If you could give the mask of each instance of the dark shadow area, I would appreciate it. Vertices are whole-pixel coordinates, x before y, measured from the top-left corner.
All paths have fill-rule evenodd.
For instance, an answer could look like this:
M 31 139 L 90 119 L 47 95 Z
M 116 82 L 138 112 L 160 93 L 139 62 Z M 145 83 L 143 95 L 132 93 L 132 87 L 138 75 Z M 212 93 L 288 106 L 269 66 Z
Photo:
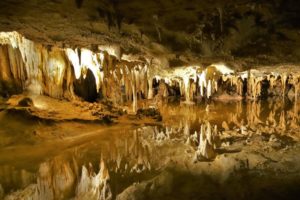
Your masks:
M 166 200 L 185 199 L 198 200 L 202 199 L 213 200 L 211 199 L 230 200 L 262 200 L 275 199 L 286 200 L 299 199 L 300 195 L 299 185 L 300 187 L 300 177 L 291 175 L 273 175 L 275 174 L 259 171 L 252 171 L 244 169 L 233 173 L 226 181 L 222 183 L 210 176 L 206 175 L 202 175 L 196 176 L 188 173 L 172 171 L 173 179 L 170 185 L 164 187 L 168 188 L 172 187 L 157 197 L 157 193 L 147 196 L 151 199 L 168 199 Z
M 97 90 L 95 78 L 91 70 L 89 69 L 87 69 L 86 77 L 84 79 L 82 75 L 80 78 L 80 79 L 74 81 L 74 90 L 75 94 L 82 98 L 86 101 L 92 102 L 96 101 L 98 95 L 97 94 Z

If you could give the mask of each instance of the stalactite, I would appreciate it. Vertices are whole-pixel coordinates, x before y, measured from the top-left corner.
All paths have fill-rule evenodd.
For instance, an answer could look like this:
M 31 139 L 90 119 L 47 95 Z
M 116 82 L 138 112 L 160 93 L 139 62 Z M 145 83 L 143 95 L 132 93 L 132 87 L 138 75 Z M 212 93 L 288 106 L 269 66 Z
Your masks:
M 132 105 L 132 109 L 133 113 L 136 113 L 137 111 L 137 106 L 138 108 L 137 103 L 137 95 L 136 91 L 135 78 L 133 70 L 132 72 L 132 80 L 131 84 L 133 99 Z
M 189 77 L 184 77 L 183 79 L 184 93 L 186 102 L 190 102 L 191 98 L 190 97 L 190 81 Z
M 243 81 L 239 78 L 237 82 L 237 91 L 238 95 L 243 95 Z
M 212 94 L 212 89 L 211 80 L 208 80 L 207 89 L 207 94 L 206 92 L 207 98 L 211 98 L 210 97 Z
M 0 76 L 1 74 L 1 80 L 6 81 L 10 81 L 12 77 L 11 78 L 11 73 L 9 59 L 7 50 L 7 46 L 0 46 L 0 56 L 1 60 L 0 58 L 1 73 Z
M 299 100 L 298 99 L 299 92 L 300 86 L 300 77 L 296 75 L 294 75 L 292 80 L 292 84 L 293 84 L 295 90 L 294 93 L 295 97 L 295 101 Z
M 214 87 L 214 91 L 212 92 L 217 92 L 218 90 L 218 81 L 216 80 L 215 79 L 213 83 Z
M 152 99 L 153 97 L 153 86 L 152 88 L 153 82 L 153 78 L 151 77 L 149 78 L 148 79 L 148 97 L 147 95 L 148 99 Z
M 244 83 L 246 77 L 247 79 L 247 95 L 251 98 L 257 98 L 261 96 L 263 86 L 262 81 L 266 78 L 270 84 L 269 90 L 273 90 L 276 85 L 276 81 L 280 75 L 283 96 L 287 91 L 287 83 L 292 84 L 295 90 L 295 94 L 291 91 L 288 96 L 295 95 L 296 100 L 297 98 L 299 91 L 299 76 L 293 73 L 281 73 L 268 70 L 263 73 L 257 70 L 250 70 L 248 72 L 235 72 L 224 64 L 213 64 L 205 68 L 198 66 L 185 66 L 174 69 L 152 69 L 145 63 L 138 61 L 128 62 L 130 61 L 119 60 L 105 51 L 95 52 L 85 48 L 77 49 L 72 49 L 68 48 L 64 49 L 53 47 L 47 48 L 42 45 L 28 40 L 15 32 L 10 32 L 6 33 L 0 32 L 0 51 L 1 59 L 0 63 L 1 67 L 0 76 L 1 81 L 11 82 L 13 87 L 19 86 L 21 90 L 27 91 L 31 94 L 45 94 L 52 97 L 59 98 L 65 97 L 71 99 L 75 97 L 73 82 L 82 77 L 85 78 L 87 71 L 90 70 L 94 76 L 97 92 L 102 92 L 103 97 L 111 100 L 115 103 L 132 102 L 132 110 L 136 113 L 138 102 L 141 98 L 151 99 L 153 96 L 153 90 L 152 86 L 154 77 L 164 80 L 169 87 L 175 82 L 179 83 L 180 94 L 185 97 L 185 102 L 192 102 L 195 94 L 200 94 L 201 97 L 208 98 L 212 98 L 216 92 L 221 93 L 220 88 L 224 89 L 221 84 L 226 84 L 230 83 L 235 88 L 238 95 L 243 95 Z M 231 95 L 233 90 L 229 90 Z
M 204 95 L 204 87 L 205 89 L 207 85 L 206 84 L 206 71 L 202 71 L 202 73 L 198 76 L 199 80 L 200 94 L 203 98 Z

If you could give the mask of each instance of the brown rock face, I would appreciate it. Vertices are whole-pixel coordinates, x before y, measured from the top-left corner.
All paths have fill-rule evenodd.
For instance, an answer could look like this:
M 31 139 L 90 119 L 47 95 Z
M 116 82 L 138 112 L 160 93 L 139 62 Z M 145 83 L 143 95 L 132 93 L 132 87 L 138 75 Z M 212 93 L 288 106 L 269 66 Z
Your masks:
M 94 50 L 98 45 L 116 45 L 121 47 L 119 53 L 130 53 L 144 55 L 158 55 L 167 57 L 171 65 L 201 61 L 203 57 L 232 59 L 232 57 L 252 59 L 254 56 L 256 61 L 263 63 L 286 61 L 297 61 L 300 55 L 299 48 L 300 44 L 299 35 L 299 2 L 290 0 L 255 1 L 239 0 L 229 0 L 225 2 L 221 0 L 198 1 L 194 0 L 166 0 L 162 2 L 154 0 L 141 1 L 137 0 L 116 0 L 112 1 L 104 0 L 68 0 L 64 1 L 50 0 L 37 1 L 33 0 L 24 1 L 20 0 L 2 0 L 0 4 L 0 31 L 12 31 L 16 30 L 23 34 L 31 40 L 51 46 L 70 47 L 87 47 Z

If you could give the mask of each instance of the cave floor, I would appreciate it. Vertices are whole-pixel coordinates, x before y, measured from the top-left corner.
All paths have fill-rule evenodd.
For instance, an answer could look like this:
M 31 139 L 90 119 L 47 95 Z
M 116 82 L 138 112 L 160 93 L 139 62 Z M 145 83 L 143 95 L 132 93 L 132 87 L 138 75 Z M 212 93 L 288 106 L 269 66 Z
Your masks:
M 0 192 L 0 199 L 30 199 L 39 190 L 39 199 L 49 199 L 49 190 L 56 199 L 94 199 L 85 197 L 78 197 L 78 188 L 82 175 L 83 165 L 90 171 L 98 172 L 104 162 L 109 174 L 109 190 L 113 199 L 232 199 L 298 199 L 300 195 L 300 148 L 299 103 L 288 99 L 225 101 L 213 101 L 208 104 L 200 103 L 189 105 L 176 101 L 162 102 L 158 107 L 162 116 L 162 121 L 128 115 L 120 116 L 114 112 L 101 109 L 99 105 L 91 103 L 84 104 L 77 101 L 71 104 L 61 100 L 54 100 L 48 97 L 33 97 L 34 107 L 22 108 L 16 104 L 21 97 L 16 96 L 5 102 L 4 98 L 0 100 Z M 207 158 L 199 153 L 199 137 L 201 126 L 215 134 L 212 142 L 214 146 Z M 110 123 L 103 123 L 103 113 L 111 117 Z M 97 115 L 91 113 L 96 109 L 100 110 Z M 43 170 L 46 165 L 52 170 Z M 46 188 L 42 193 L 40 188 Z

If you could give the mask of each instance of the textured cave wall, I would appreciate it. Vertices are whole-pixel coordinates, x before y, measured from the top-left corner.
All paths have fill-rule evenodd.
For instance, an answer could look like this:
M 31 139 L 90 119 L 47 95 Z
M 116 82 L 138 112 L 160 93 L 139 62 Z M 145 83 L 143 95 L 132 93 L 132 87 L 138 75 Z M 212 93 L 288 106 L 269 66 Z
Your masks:
M 290 0 L 270 0 L 266 1 L 256 0 L 251 1 L 247 0 L 209 0 L 205 1 L 195 0 L 166 0 L 162 1 L 152 0 L 143 1 L 137 0 L 67 0 L 63 1 L 55 0 L 43 0 L 39 1 L 33 0 L 1 0 L 0 5 L 0 31 L 12 31 L 17 30 L 28 38 L 46 45 L 54 45 L 62 47 L 85 47 L 91 49 L 98 45 L 105 44 L 119 45 L 124 53 L 138 54 L 152 57 L 161 56 L 166 58 L 171 66 L 187 64 L 198 62 L 208 58 L 232 60 L 242 58 L 249 63 L 264 63 L 297 62 L 300 56 L 299 17 L 300 6 L 298 1 Z
M 93 52 L 85 48 L 77 49 L 50 47 L 29 40 L 16 32 L 0 32 L 0 95 L 6 96 L 18 93 L 25 92 L 31 95 L 47 95 L 51 97 L 58 98 L 73 99 L 79 97 L 84 100 L 93 102 L 98 98 L 110 99 L 113 103 L 120 104 L 124 102 L 133 102 L 135 112 L 137 105 L 137 99 L 147 98 L 149 87 L 147 84 L 148 76 L 148 65 L 142 62 L 121 60 L 105 51 L 97 51 Z
M 245 80 L 245 71 L 263 64 L 271 65 L 275 63 L 298 63 L 300 42 L 297 2 L 276 0 L 270 1 L 218 1 L 201 1 L 167 0 L 162 2 L 153 0 L 145 1 L 123 1 L 87 0 L 75 1 L 71 0 L 61 1 L 56 0 L 40 1 L 2 0 L 0 4 L 0 55 L 0 81 L 1 96 L 25 91 L 35 94 L 44 94 L 52 97 L 72 99 L 79 96 L 86 100 L 92 101 L 99 97 L 105 97 L 116 103 L 133 102 L 133 110 L 137 110 L 137 99 L 152 98 L 154 94 L 152 86 L 154 77 L 161 83 L 162 92 L 158 92 L 165 96 L 166 89 L 178 88 L 181 96 L 184 96 L 187 102 L 193 101 L 195 95 L 208 98 L 222 92 L 217 90 L 222 84 L 230 85 L 222 90 L 230 88 L 228 93 L 256 98 L 267 91 L 264 85 L 265 79 L 269 82 L 274 81 L 270 76 L 274 71 L 267 70 L 266 74 L 249 71 Z M 298 67 L 293 66 L 291 70 L 281 75 L 282 69 L 275 73 L 275 81 L 282 81 L 280 91 L 285 95 L 293 88 L 297 96 L 299 77 L 296 72 Z M 219 60 L 234 63 L 234 70 L 227 73 L 219 73 L 220 68 L 203 68 Z M 16 29 L 18 32 L 8 32 Z

